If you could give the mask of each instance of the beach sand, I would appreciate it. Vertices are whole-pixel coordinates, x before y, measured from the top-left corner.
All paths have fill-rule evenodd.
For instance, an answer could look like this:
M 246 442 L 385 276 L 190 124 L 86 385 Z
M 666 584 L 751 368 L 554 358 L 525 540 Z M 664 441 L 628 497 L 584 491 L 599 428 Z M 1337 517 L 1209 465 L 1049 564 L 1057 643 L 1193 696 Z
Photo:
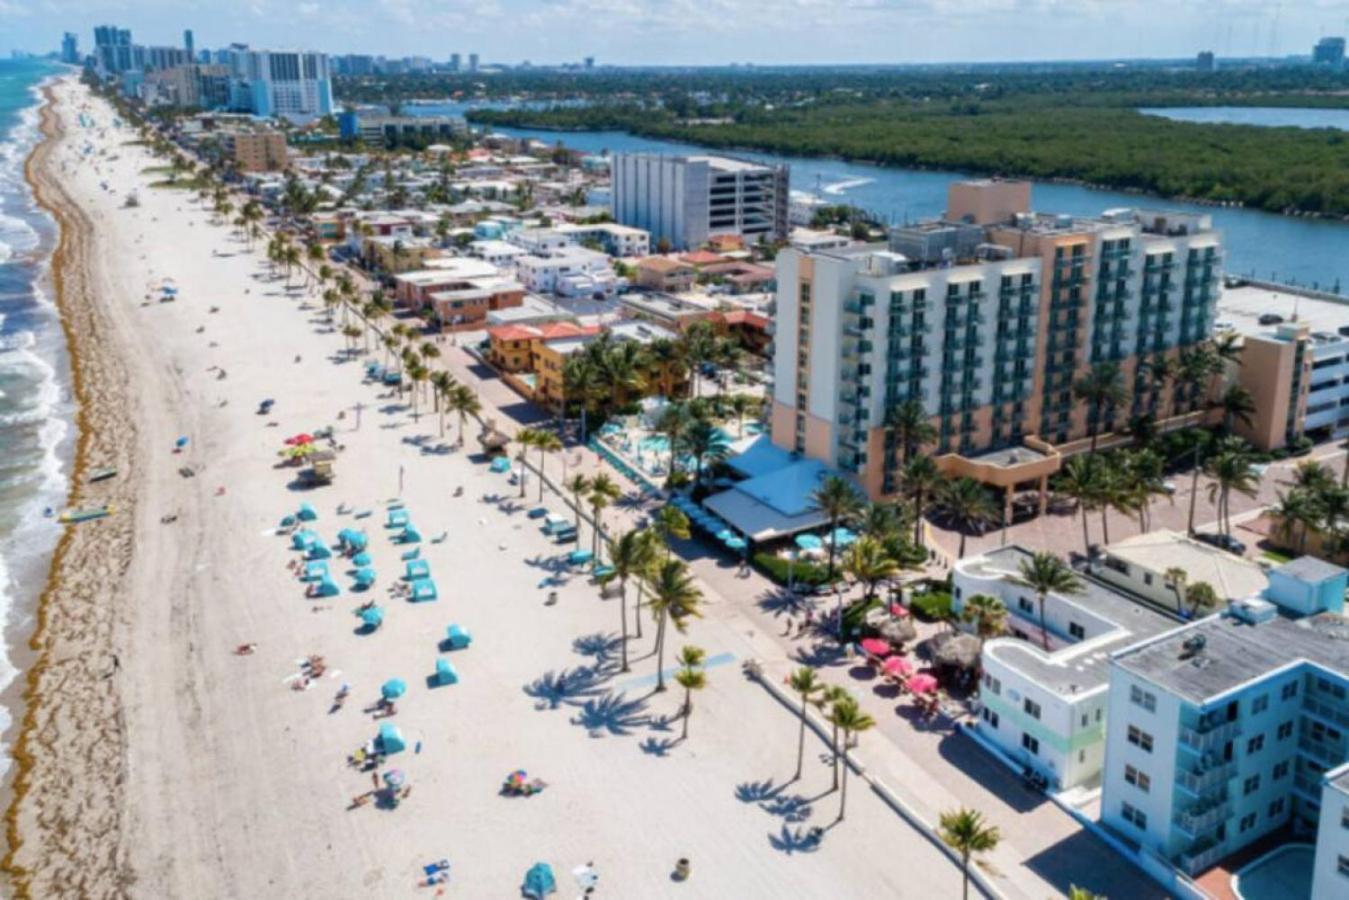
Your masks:
M 684 742 L 679 740 L 680 689 L 653 695 L 652 625 L 632 645 L 632 671 L 617 672 L 618 603 L 558 564 L 561 553 L 525 514 L 535 503 L 467 453 L 423 454 L 416 441 L 441 442 L 435 414 L 413 419 L 405 401 L 363 381 L 364 357 L 350 357 L 319 304 L 292 290 L 184 190 L 147 187 L 155 161 L 72 79 L 53 89 L 65 135 L 54 128 L 32 164 L 40 195 L 64 225 L 59 261 L 61 301 L 78 363 L 81 443 L 75 503 L 112 502 L 113 516 L 72 528 L 60 548 L 42 610 L 10 830 L 15 894 L 30 896 L 247 897 L 416 896 L 422 865 L 447 857 L 453 865 L 446 896 L 514 897 L 530 864 L 550 862 L 564 896 L 578 896 L 570 868 L 593 860 L 603 897 L 954 897 L 961 889 L 958 869 L 853 776 L 846 820 L 833 828 L 838 804 L 822 742 L 809 738 L 805 776 L 795 784 L 797 719 L 740 670 L 762 640 L 745 619 L 711 609 L 685 636 L 672 633 L 665 666 L 683 642 L 705 647 L 711 662 Z M 315 602 L 285 566 L 295 557 L 274 526 L 303 501 L 319 510 L 315 529 L 330 542 L 341 527 L 365 527 L 379 580 L 367 594 L 353 593 L 342 560 L 330 561 L 342 595 Z M 346 757 L 374 736 L 380 723 L 364 710 L 393 676 L 409 684 L 394 718 L 409 746 L 388 763 L 404 771 L 413 791 L 398 809 L 347 808 L 371 783 Z M 403 568 L 384 522 L 385 502 L 400 491 L 425 536 L 448 534 L 445 542 L 420 545 L 440 588 L 439 601 L 414 605 L 387 595 Z M 328 425 L 342 445 L 333 486 L 300 492 L 275 455 L 284 436 Z M 449 655 L 462 681 L 439 689 L 427 685 L 451 622 L 472 631 L 473 646 Z M 530 799 L 498 796 L 502 778 L 520 768 L 550 785 Z M 291 689 L 300 659 L 323 655 L 330 671 L 304 692 Z M 387 612 L 383 628 L 362 636 L 354 609 L 375 598 Z M 101 465 L 118 465 L 118 478 L 80 485 L 78 474 Z M 180 288 L 176 303 L 145 299 L 165 277 Z M 694 876 L 685 884 L 670 878 L 677 858 L 691 858 Z M 374 511 L 366 520 L 336 514 L 339 502 Z M 329 709 L 342 682 L 353 690 L 342 710 Z M 83 103 L 97 125 L 79 130 L 74 115 Z M 828 829 L 817 846 L 804 839 L 812 825 Z M 277 400 L 270 417 L 255 412 L 263 397 Z M 141 206 L 122 207 L 134 187 Z

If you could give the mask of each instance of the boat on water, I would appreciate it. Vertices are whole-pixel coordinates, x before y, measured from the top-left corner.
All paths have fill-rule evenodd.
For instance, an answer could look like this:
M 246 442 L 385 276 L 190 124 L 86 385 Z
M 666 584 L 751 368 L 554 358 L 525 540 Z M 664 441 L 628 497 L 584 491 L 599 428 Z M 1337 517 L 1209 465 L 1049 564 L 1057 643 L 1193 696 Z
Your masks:
M 118 474 L 118 470 L 114 467 L 106 467 L 93 470 L 90 474 L 88 480 L 92 483 L 110 479 Z
M 58 520 L 63 523 L 77 523 L 100 518 L 110 515 L 114 509 L 109 504 L 100 506 L 70 509 L 61 513 Z

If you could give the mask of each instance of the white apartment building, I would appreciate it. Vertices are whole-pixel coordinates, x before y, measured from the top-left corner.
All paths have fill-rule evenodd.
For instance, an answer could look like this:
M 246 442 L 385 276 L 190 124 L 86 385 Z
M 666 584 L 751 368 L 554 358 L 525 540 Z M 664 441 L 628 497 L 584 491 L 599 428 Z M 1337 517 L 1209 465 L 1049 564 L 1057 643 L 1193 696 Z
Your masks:
M 528 254 L 515 259 L 516 273 L 528 290 L 543 294 L 555 294 L 566 297 L 611 297 L 617 292 L 620 283 L 607 254 L 576 246 L 567 245 L 541 254 Z
M 1211 586 L 1221 603 L 1262 594 L 1269 584 L 1263 569 L 1255 562 L 1194 539 L 1183 533 L 1166 530 L 1155 530 L 1118 541 L 1104 548 L 1091 570 L 1097 579 L 1144 598 L 1162 608 L 1179 612 L 1186 608 L 1183 602 L 1185 587 L 1203 582 Z M 1174 583 L 1167 579 L 1167 572 L 1179 570 L 1185 573 L 1184 580 Z
M 701 247 L 712 235 L 727 234 L 741 235 L 748 243 L 785 240 L 788 230 L 788 168 L 772 167 L 721 156 L 670 156 L 646 153 L 614 154 L 611 167 L 612 215 L 617 222 L 646 230 L 656 242 L 667 241 L 675 250 Z
M 1266 594 L 1234 602 L 1227 611 L 1141 641 L 1111 657 L 1101 820 L 1147 852 L 1194 876 L 1273 832 L 1285 829 L 1305 841 L 1316 838 L 1313 897 L 1320 900 L 1349 896 L 1349 824 L 1345 801 L 1345 765 L 1349 760 L 1349 623 L 1342 614 L 1349 572 L 1305 556 L 1270 571 Z
M 526 249 L 511 242 L 500 240 L 476 240 L 469 244 L 469 252 L 476 257 L 503 268 L 513 268 L 517 259 L 529 253 Z
M 266 117 L 279 116 L 299 123 L 333 113 L 333 101 L 328 57 L 325 53 L 264 50 L 237 50 L 230 53 L 235 75 L 247 84 L 250 110 L 256 115 Z
M 1108 654 L 1138 641 L 1176 628 L 1179 620 L 1156 611 L 1087 576 L 1079 595 L 1050 594 L 1045 600 L 1043 628 L 1037 596 L 1016 579 L 1021 562 L 1031 559 L 1031 553 L 1013 545 L 960 561 L 953 569 L 953 610 L 960 612 L 969 598 L 980 593 L 1000 600 L 1008 611 L 1007 637 L 989 639 L 982 648 L 979 733 L 1008 757 L 1043 775 L 1056 790 L 1093 785 L 1100 776 L 1105 755 Z
M 650 252 L 650 234 L 644 229 L 609 222 L 592 224 L 561 224 L 555 227 L 556 231 L 567 236 L 576 244 L 597 243 L 603 251 L 611 256 L 622 258 L 647 256 Z

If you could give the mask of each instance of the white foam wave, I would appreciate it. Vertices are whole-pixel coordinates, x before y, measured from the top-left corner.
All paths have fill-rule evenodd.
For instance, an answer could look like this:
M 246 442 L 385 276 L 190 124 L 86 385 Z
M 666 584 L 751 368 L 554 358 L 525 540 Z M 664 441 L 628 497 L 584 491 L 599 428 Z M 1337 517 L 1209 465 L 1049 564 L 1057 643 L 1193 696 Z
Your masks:
M 834 183 L 826 186 L 822 189 L 824 193 L 835 195 L 839 195 L 852 188 L 864 185 L 872 182 L 876 179 L 863 177 L 846 180 Z
M 0 336 L 0 352 L 20 351 L 32 348 L 36 343 L 36 336 L 32 331 L 25 330 L 6 335 Z

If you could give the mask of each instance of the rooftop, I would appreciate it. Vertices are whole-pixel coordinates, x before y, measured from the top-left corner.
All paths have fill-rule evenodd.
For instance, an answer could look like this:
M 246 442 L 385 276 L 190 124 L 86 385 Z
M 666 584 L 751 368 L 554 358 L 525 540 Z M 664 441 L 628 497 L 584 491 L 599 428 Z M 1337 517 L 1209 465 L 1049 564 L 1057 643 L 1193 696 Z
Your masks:
M 1134 646 L 1117 655 L 1113 661 L 1124 670 L 1152 682 L 1187 701 L 1201 705 L 1268 673 L 1299 663 L 1310 663 L 1349 677 L 1349 622 L 1342 616 L 1325 613 L 1296 620 L 1281 614 L 1255 625 L 1228 614 L 1216 615 Z M 1203 637 L 1202 648 L 1196 652 L 1188 651 L 1185 644 L 1195 637 Z
M 1051 593 L 1058 601 L 1079 607 L 1115 625 L 1115 629 L 1096 638 L 1071 644 L 1046 654 L 1039 646 L 1017 638 L 998 638 L 985 643 L 985 651 L 1004 664 L 1021 672 L 1049 690 L 1068 696 L 1103 686 L 1108 682 L 1110 654 L 1137 642 L 1177 629 L 1178 621 L 1088 576 L 1081 576 L 1083 592 L 1070 597 Z M 1031 552 L 1017 546 L 1006 546 L 959 564 L 970 567 L 970 575 L 986 577 L 993 575 L 1014 576 L 1023 561 L 1032 559 Z
M 1164 573 L 1173 567 L 1186 571 L 1188 585 L 1207 581 L 1222 599 L 1238 599 L 1261 594 L 1268 585 L 1268 578 L 1256 563 L 1173 531 L 1157 530 L 1122 540 L 1104 548 L 1106 555 L 1153 573 Z
M 1338 577 L 1344 574 L 1346 570 L 1339 566 L 1312 556 L 1302 556 L 1278 567 L 1277 572 L 1311 584 L 1315 584 Z
M 1279 315 L 1286 324 L 1306 324 L 1312 334 L 1323 333 L 1339 338 L 1338 330 L 1349 325 L 1349 303 L 1315 298 L 1249 285 L 1225 288 L 1220 296 L 1216 314 L 1218 328 L 1225 326 L 1244 335 L 1274 335 L 1280 323 L 1261 324 L 1261 316 Z
M 689 270 L 694 267 L 688 263 L 675 258 L 659 256 L 643 257 L 636 262 L 636 266 L 664 273 L 683 270 Z

